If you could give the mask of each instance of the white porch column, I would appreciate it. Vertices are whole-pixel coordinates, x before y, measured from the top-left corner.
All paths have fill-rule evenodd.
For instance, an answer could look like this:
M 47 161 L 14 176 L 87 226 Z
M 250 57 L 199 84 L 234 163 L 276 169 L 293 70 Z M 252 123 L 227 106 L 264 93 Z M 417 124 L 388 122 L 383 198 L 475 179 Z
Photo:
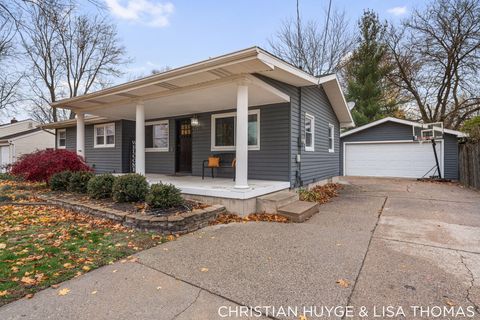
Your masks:
M 81 156 L 81 157 L 85 158 L 85 121 L 84 114 L 80 112 L 76 112 L 76 151 L 77 155 Z
M 139 101 L 136 105 L 136 123 L 135 154 L 135 172 L 139 174 L 145 175 L 145 114 L 143 101 Z
M 235 188 L 243 188 L 241 189 L 249 188 L 248 183 L 248 87 L 247 83 L 242 81 L 238 84 L 237 91 L 237 106 L 236 129 L 236 171 Z

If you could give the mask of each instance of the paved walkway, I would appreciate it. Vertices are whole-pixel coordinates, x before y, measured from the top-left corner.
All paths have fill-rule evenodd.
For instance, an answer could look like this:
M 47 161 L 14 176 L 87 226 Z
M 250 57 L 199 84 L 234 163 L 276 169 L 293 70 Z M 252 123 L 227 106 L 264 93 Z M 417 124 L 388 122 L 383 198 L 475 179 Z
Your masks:
M 33 299 L 18 301 L 0 308 L 0 319 L 220 319 L 218 312 L 220 307 L 257 306 L 311 306 L 354 305 L 357 311 L 361 306 L 401 306 L 406 309 L 413 305 L 462 307 L 480 305 L 480 194 L 454 185 L 424 183 L 408 180 L 349 178 L 340 196 L 333 201 L 320 207 L 320 212 L 304 224 L 244 223 L 210 227 L 138 254 L 138 262 L 118 263 L 104 267 L 62 284 L 71 290 L 67 296 L 57 296 L 57 290 L 48 289 L 36 294 Z M 344 288 L 336 282 L 343 278 L 350 284 Z

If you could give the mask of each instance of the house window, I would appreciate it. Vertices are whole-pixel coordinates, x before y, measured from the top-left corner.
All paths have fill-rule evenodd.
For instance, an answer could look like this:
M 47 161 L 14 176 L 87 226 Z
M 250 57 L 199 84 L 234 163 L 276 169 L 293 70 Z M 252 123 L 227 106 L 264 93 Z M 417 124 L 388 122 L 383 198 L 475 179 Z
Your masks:
M 328 140 L 329 152 L 334 152 L 334 135 L 335 129 L 334 125 L 330 124 L 329 123 L 328 134 Z
M 211 142 L 211 151 L 235 151 L 236 133 L 236 113 L 226 113 L 224 114 L 216 114 L 212 115 Z M 249 150 L 260 150 L 260 110 L 250 110 L 248 118 L 248 142 Z
M 113 123 L 110 123 L 106 124 L 94 125 L 94 147 L 98 148 L 107 147 L 114 147 L 115 145 L 115 124 Z
M 305 151 L 314 151 L 314 139 L 315 141 L 314 133 L 315 125 L 314 116 L 313 116 L 309 114 L 305 114 Z
M 152 126 L 152 130 L 151 139 L 152 137 L 151 147 L 145 149 L 148 152 L 164 152 L 169 151 L 169 120 L 161 120 L 163 121 L 147 122 L 145 126 Z
M 62 149 L 66 148 L 66 129 L 57 129 L 57 148 Z

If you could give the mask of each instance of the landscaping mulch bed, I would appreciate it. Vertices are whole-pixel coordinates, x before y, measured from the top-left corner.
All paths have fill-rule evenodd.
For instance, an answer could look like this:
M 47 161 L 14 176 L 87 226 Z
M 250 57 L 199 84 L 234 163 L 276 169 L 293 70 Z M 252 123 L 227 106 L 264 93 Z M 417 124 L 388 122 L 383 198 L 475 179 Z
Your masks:
M 0 306 L 24 296 L 31 297 L 35 292 L 56 284 L 122 258 L 129 257 L 123 262 L 133 262 L 136 258 L 130 257 L 133 253 L 149 248 L 158 244 L 176 238 L 172 236 L 166 237 L 151 233 L 136 231 L 109 220 L 96 218 L 55 207 L 38 205 L 32 206 L 23 206 L 8 205 L 0 207 Z M 66 291 L 57 293 L 61 296 Z
M 161 216 L 168 216 L 177 215 L 197 209 L 203 209 L 208 206 L 198 202 L 186 200 L 183 205 L 178 206 L 167 209 L 159 209 L 149 208 L 144 202 L 132 203 L 128 202 L 120 203 L 112 201 L 112 199 L 94 199 L 82 194 L 63 192 L 50 191 L 46 195 L 56 198 L 60 200 L 65 199 L 77 201 L 81 203 L 93 205 L 109 209 L 112 209 L 132 214 L 142 213 L 146 215 Z

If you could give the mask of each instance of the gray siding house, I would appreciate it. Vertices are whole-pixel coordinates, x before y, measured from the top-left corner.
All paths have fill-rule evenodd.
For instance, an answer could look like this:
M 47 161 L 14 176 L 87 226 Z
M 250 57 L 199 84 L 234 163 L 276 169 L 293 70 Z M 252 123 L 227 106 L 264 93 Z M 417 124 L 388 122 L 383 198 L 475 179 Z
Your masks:
M 414 135 L 420 135 L 423 125 L 416 122 L 388 117 L 346 132 L 341 135 L 341 146 L 340 163 L 341 175 L 389 177 L 397 177 L 416 178 L 427 177 L 435 173 L 436 165 L 435 156 L 433 150 L 432 143 L 428 142 L 421 143 L 414 140 Z M 437 156 L 443 178 L 458 180 L 458 139 L 465 136 L 462 132 L 444 129 L 442 138 L 436 140 L 436 146 Z
M 135 172 L 146 175 L 150 181 L 166 181 L 181 185 L 183 193 L 226 198 L 246 199 L 285 189 L 304 186 L 340 176 L 340 129 L 354 125 L 336 76 L 313 77 L 258 47 L 254 47 L 179 68 L 82 96 L 56 102 L 53 106 L 73 110 L 77 115 L 76 119 L 53 123 L 44 126 L 56 130 L 56 147 L 76 151 L 98 172 L 126 173 Z M 204 168 L 204 161 L 214 155 L 221 157 L 221 168 L 214 168 L 215 179 L 210 178 L 211 169 L 205 169 L 205 181 L 201 178 Z

